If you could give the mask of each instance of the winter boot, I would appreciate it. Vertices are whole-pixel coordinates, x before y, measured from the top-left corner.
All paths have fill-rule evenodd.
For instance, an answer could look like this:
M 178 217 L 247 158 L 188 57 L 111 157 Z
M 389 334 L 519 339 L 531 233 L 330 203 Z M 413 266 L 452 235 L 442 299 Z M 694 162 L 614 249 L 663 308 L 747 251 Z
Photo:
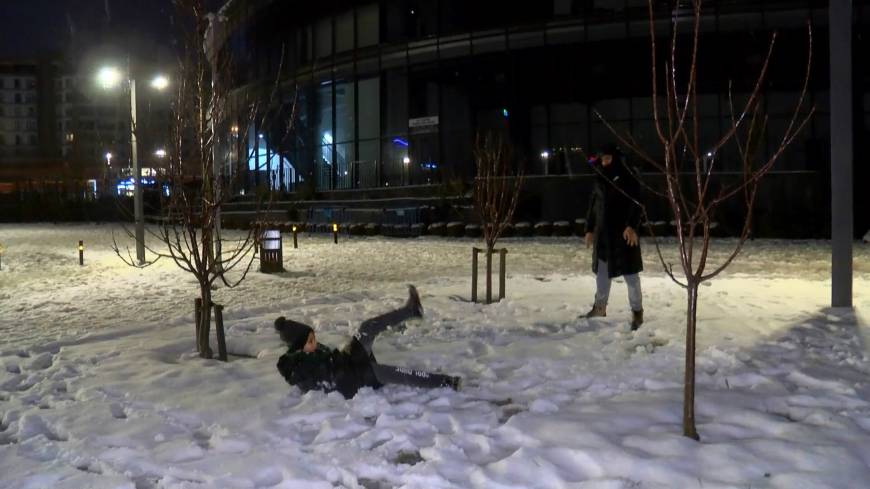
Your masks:
M 601 305 L 597 303 L 592 306 L 592 307 L 588 313 L 584 316 L 585 318 L 602 317 L 606 317 L 606 305 Z
M 643 323 L 644 319 L 643 318 L 643 309 L 636 311 L 632 311 L 632 315 L 631 328 L 632 331 L 636 331 Z
M 423 307 L 417 290 L 414 285 L 409 285 L 408 288 L 409 292 L 409 296 L 405 307 L 410 308 L 413 313 L 415 317 L 423 317 Z

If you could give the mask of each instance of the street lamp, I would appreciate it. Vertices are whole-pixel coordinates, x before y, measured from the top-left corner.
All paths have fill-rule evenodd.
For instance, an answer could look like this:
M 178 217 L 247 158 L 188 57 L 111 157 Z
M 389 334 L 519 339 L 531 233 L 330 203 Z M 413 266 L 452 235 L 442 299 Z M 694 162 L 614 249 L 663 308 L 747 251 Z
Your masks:
M 105 155 L 106 163 L 107 165 L 104 170 L 104 180 L 103 184 L 108 194 L 108 189 L 110 189 L 111 175 L 111 160 L 113 156 L 111 152 L 107 152 Z
M 131 75 L 128 69 L 125 73 L 114 67 L 102 67 L 97 74 L 97 81 L 105 89 L 111 89 L 119 85 L 125 78 L 129 89 L 131 117 L 131 157 L 133 168 L 135 232 L 137 259 L 139 265 L 145 265 L 144 230 L 144 221 L 141 168 L 137 156 L 136 124 L 137 119 L 136 108 L 136 81 Z M 151 87 L 157 90 L 162 90 L 168 87 L 168 78 L 160 74 L 152 80 Z M 110 160 L 108 154 L 106 160 Z
M 152 88 L 159 90 L 163 90 L 167 88 L 169 84 L 169 81 L 167 77 L 162 75 L 158 75 L 152 80 L 151 84 Z
M 121 81 L 122 76 L 120 71 L 113 67 L 105 67 L 100 69 L 97 75 L 98 83 L 105 89 L 110 89 L 116 87 Z
M 154 154 L 159 158 L 165 158 L 167 153 L 166 152 L 164 149 L 157 149 Z

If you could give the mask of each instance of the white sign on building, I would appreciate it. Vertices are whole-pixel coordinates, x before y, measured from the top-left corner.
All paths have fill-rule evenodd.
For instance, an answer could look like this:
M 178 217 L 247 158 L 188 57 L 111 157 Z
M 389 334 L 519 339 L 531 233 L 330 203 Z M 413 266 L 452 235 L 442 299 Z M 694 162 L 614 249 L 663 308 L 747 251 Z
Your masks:
M 412 119 L 408 119 L 408 127 L 413 132 L 429 132 L 438 130 L 438 115 L 433 115 L 428 117 L 419 117 Z

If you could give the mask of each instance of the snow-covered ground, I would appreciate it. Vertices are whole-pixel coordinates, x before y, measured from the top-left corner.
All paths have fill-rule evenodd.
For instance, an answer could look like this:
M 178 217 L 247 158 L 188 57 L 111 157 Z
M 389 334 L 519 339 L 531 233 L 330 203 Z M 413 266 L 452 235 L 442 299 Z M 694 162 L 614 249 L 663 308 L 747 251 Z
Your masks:
M 576 319 L 589 308 L 594 289 L 588 252 L 576 238 L 508 239 L 508 300 L 489 306 L 469 303 L 472 240 L 345 238 L 336 247 L 329 236 L 300 236 L 300 250 L 285 239 L 285 274 L 265 275 L 255 271 L 237 290 L 217 289 L 214 300 L 224 305 L 229 351 L 238 354 L 228 363 L 200 360 L 194 352 L 192 313 L 197 284 L 167 260 L 142 270 L 126 267 L 110 250 L 113 225 L 0 225 L 0 242 L 5 246 L 0 273 L 0 488 L 423 488 L 861 488 L 870 486 L 870 246 L 855 242 L 855 312 L 830 310 L 829 249 L 827 242 L 752 241 L 731 268 L 700 291 L 697 414 L 700 444 L 680 435 L 685 317 L 685 292 L 664 276 L 650 242 L 643 242 L 646 270 L 642 276 L 647 323 L 635 334 L 628 331 L 629 312 L 624 284 L 615 283 L 606 319 Z M 279 314 L 315 325 L 320 342 L 339 346 L 363 319 L 403 303 L 408 282 L 419 285 L 427 316 L 401 333 L 386 333 L 374 346 L 380 362 L 463 375 L 466 387 L 460 392 L 389 386 L 377 391 L 365 388 L 352 401 L 314 391 L 304 395 L 286 384 L 274 367 L 284 349 L 271 324 Z M 710 262 L 718 263 L 733 241 L 717 242 Z M 85 240 L 85 267 L 78 266 L 77 240 Z

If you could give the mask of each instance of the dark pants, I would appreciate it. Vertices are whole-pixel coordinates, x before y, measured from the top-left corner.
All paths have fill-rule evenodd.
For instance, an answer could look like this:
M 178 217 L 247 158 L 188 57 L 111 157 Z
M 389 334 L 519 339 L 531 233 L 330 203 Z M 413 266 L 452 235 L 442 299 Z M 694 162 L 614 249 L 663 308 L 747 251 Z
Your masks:
M 450 386 L 453 379 L 451 376 L 418 371 L 403 367 L 398 367 L 378 364 L 373 354 L 372 347 L 375 340 L 378 335 L 392 326 L 396 326 L 413 317 L 415 312 L 409 307 L 402 307 L 379 316 L 368 319 L 361 324 L 356 337 L 367 352 L 372 362 L 371 366 L 378 381 L 383 384 L 393 383 L 407 385 L 415 387 L 433 388 Z
M 410 307 L 403 307 L 366 320 L 361 324 L 356 337 L 369 354 L 372 354 L 372 346 L 374 341 L 378 335 L 390 327 L 398 325 L 415 316 Z
M 398 367 L 374 363 L 372 367 L 376 377 L 383 384 L 389 383 L 406 385 L 416 387 L 431 388 L 446 387 L 450 386 L 454 378 L 450 376 L 441 374 L 436 374 L 423 371 L 417 371 L 404 367 Z

